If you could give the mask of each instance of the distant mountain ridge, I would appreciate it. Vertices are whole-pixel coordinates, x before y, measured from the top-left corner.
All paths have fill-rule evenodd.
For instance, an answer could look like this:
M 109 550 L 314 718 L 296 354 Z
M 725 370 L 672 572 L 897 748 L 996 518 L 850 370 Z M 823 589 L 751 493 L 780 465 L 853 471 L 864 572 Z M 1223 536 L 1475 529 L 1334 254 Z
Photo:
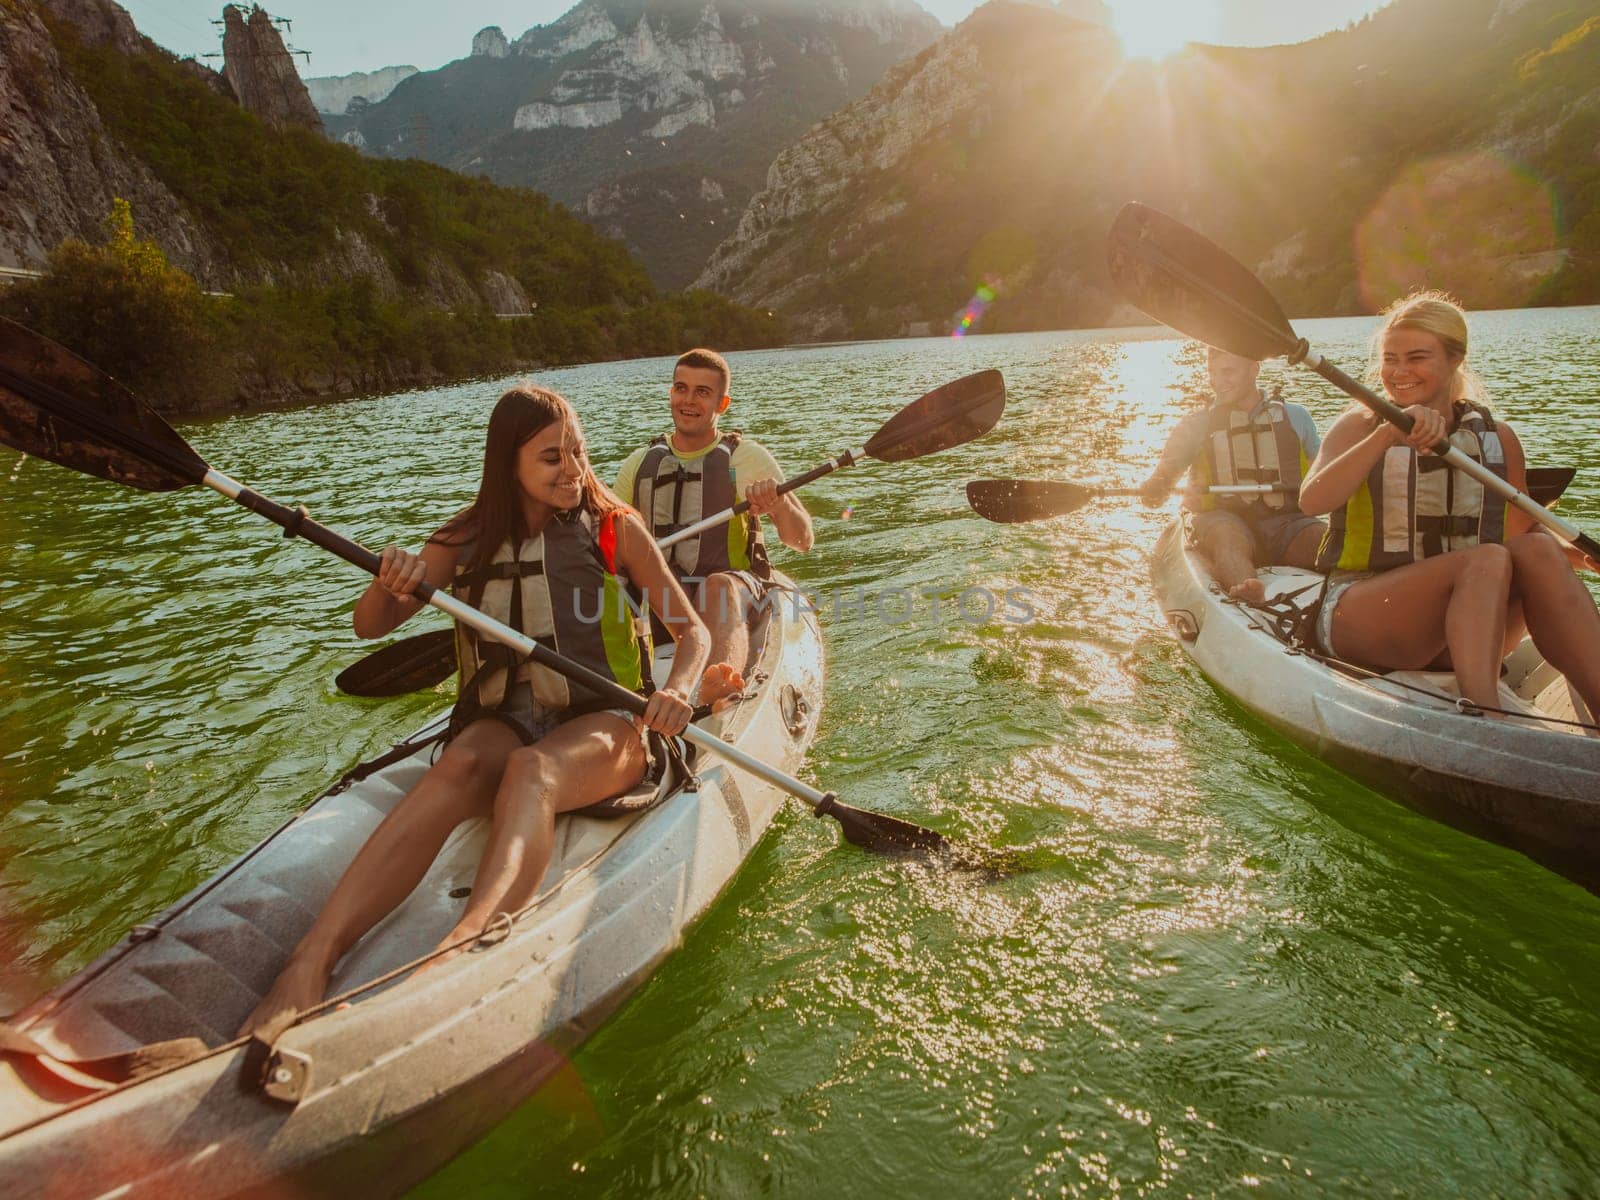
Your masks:
M 478 32 L 471 56 L 402 80 L 387 97 L 355 113 L 324 117 L 331 134 L 376 156 L 424 158 L 464 172 L 544 191 L 629 246 L 662 285 L 680 286 L 692 278 L 760 183 L 774 155 L 813 123 L 866 92 L 890 66 L 930 44 L 944 27 L 910 0 L 583 0 L 557 20 L 510 39 L 496 26 Z
M 418 73 L 418 68 L 411 65 L 397 65 L 366 72 L 355 72 L 340 76 L 309 77 L 303 80 L 317 112 L 331 115 L 344 115 L 354 100 L 370 105 L 384 100 L 402 80 Z
M 995 292 L 980 329 L 1079 327 L 1135 319 L 1109 287 L 1103 262 L 1103 234 L 1123 201 L 1140 198 L 1195 224 L 1259 268 L 1293 312 L 1329 314 L 1363 312 L 1417 283 L 1449 286 L 1477 305 L 1600 302 L 1600 0 L 1399 0 L 1350 28 L 1296 45 L 1252 49 L 1195 47 L 1160 66 L 1123 60 L 1111 32 L 1044 7 L 992 0 L 939 42 L 894 70 L 870 94 L 812 128 L 774 160 L 765 183 L 696 282 L 749 304 L 782 311 L 798 334 L 820 339 L 947 331 L 980 285 Z

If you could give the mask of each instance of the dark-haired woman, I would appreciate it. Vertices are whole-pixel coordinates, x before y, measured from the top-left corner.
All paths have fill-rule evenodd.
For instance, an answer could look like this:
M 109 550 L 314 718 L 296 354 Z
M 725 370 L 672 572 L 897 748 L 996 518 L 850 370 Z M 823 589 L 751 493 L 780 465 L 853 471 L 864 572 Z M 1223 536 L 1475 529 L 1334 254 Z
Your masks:
M 462 679 L 451 735 L 436 763 L 383 820 L 344 874 L 324 908 L 242 1030 L 270 1037 L 299 1012 L 320 1002 L 340 957 L 417 886 L 453 829 L 471 817 L 492 817 L 489 840 L 463 913 L 441 947 L 475 936 L 499 913 L 516 913 L 532 901 L 551 857 L 556 816 L 620 795 L 639 784 L 651 762 L 646 730 L 672 736 L 685 729 L 692 710 L 686 698 L 705 665 L 707 633 L 640 520 L 592 473 L 577 416 L 563 398 L 542 388 L 520 387 L 501 397 L 489 421 L 482 480 L 475 502 L 436 533 L 418 556 L 392 546 L 383 550 L 381 571 L 354 607 L 354 628 L 361 638 L 382 637 L 423 607 L 412 594 L 422 581 L 451 588 L 466 601 L 533 637 L 555 636 L 562 653 L 648 697 L 642 730 L 627 710 L 606 708 L 560 676 L 458 629 Z M 677 636 L 677 652 L 667 685 L 649 690 L 650 648 L 621 593 L 631 585 L 656 611 L 682 618 L 664 622 Z

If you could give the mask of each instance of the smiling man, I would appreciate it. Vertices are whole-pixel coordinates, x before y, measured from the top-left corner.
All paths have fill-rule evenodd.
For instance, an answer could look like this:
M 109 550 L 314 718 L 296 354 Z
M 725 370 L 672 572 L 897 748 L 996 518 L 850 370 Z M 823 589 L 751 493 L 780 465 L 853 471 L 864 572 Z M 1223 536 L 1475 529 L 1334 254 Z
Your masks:
M 1265 596 L 1265 586 L 1256 574 L 1257 567 L 1279 565 L 1313 567 L 1326 524 L 1299 510 L 1298 485 L 1319 450 L 1320 435 L 1307 409 L 1261 392 L 1257 384 L 1260 363 L 1209 346 L 1206 371 L 1215 397 L 1208 409 L 1187 415 L 1171 432 L 1156 469 L 1142 486 L 1144 503 L 1153 507 L 1164 502 L 1178 477 L 1187 471 L 1191 490 L 1184 498 L 1184 521 L 1189 543 L 1206 558 L 1218 583 L 1233 597 L 1258 604 Z M 1283 490 L 1250 496 L 1209 494 L 1205 489 L 1213 485 L 1269 485 Z
M 693 349 L 680 356 L 675 365 L 670 393 L 673 428 L 629 456 L 619 468 L 616 492 L 641 513 L 658 540 L 745 500 L 750 512 L 668 548 L 667 563 L 682 582 L 711 632 L 711 647 L 699 694 L 701 704 L 744 690 L 743 670 L 749 651 L 750 618 L 764 598 L 771 576 L 763 536 L 762 518 L 770 519 L 782 543 L 804 553 L 814 544 L 811 517 L 794 493 L 777 495 L 784 474 L 767 449 L 736 431 L 719 432 L 718 419 L 731 403 L 731 377 L 726 359 L 709 349 Z

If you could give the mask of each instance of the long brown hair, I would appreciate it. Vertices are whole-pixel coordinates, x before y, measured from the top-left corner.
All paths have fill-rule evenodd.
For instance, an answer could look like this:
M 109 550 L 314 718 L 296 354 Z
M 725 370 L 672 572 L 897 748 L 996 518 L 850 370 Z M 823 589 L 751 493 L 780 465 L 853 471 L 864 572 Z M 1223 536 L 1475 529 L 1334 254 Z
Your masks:
M 524 518 L 516 469 L 519 450 L 527 441 L 554 423 L 566 423 L 582 446 L 584 438 L 581 422 L 571 404 L 555 391 L 524 383 L 505 393 L 496 404 L 488 424 L 481 481 L 475 501 L 440 529 L 433 540 L 457 546 L 471 539 L 474 543 L 467 569 L 478 569 L 491 561 L 501 545 L 512 540 L 519 542 L 531 535 Z M 580 506 L 597 518 L 627 506 L 595 475 L 585 449 L 581 451 Z

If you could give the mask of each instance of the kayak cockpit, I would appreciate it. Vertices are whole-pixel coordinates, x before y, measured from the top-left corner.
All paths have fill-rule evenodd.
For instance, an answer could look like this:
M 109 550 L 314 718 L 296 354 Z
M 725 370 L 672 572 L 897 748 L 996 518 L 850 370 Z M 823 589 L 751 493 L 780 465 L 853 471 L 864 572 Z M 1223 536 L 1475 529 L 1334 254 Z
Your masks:
M 1552 732 L 1576 736 L 1595 733 L 1584 727 L 1594 720 L 1568 681 L 1547 662 L 1529 637 L 1524 639 L 1503 662 L 1499 691 L 1500 707 L 1507 716 L 1545 725 Z M 1460 711 L 1460 693 L 1454 672 L 1430 670 L 1381 672 L 1338 661 L 1315 647 L 1299 644 L 1295 648 L 1374 690 L 1423 707 Z M 1288 567 L 1269 567 L 1257 572 L 1266 587 L 1268 605 L 1291 603 L 1302 609 L 1315 603 L 1323 578 L 1318 572 Z M 1245 621 L 1289 647 L 1293 623 L 1275 619 L 1248 605 L 1221 600 L 1243 613 Z M 1220 590 L 1205 570 L 1203 562 L 1190 551 L 1195 573 L 1220 597 Z

